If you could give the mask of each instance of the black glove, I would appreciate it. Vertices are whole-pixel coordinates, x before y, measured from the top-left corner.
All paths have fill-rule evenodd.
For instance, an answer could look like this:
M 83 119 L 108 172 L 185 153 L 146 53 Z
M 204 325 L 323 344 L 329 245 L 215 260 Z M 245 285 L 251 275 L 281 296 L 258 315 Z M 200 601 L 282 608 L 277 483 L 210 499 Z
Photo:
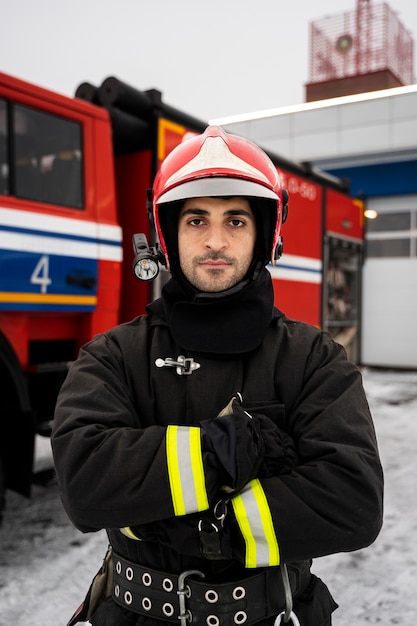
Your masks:
M 276 401 L 264 402 L 266 401 L 260 401 L 256 402 L 243 402 L 242 407 L 256 417 L 260 430 L 260 434 L 263 440 L 265 449 L 263 461 L 260 467 L 258 476 L 262 478 L 281 475 L 287 473 L 295 467 L 299 465 L 299 456 L 295 442 L 291 435 L 286 431 L 286 423 L 285 408 L 283 404 Z
M 205 432 L 223 471 L 224 479 L 221 489 L 229 493 L 237 493 L 251 480 L 256 477 L 264 455 L 264 446 L 257 417 L 244 410 L 242 406 L 240 393 L 237 397 L 233 397 L 229 403 L 215 419 L 202 421 L 200 425 Z
M 257 414 L 257 417 L 261 435 L 264 445 L 265 450 L 263 460 L 259 470 L 258 477 L 263 478 L 277 476 L 288 473 L 299 464 L 299 457 L 294 440 L 290 435 L 275 424 L 273 420 L 266 416 Z

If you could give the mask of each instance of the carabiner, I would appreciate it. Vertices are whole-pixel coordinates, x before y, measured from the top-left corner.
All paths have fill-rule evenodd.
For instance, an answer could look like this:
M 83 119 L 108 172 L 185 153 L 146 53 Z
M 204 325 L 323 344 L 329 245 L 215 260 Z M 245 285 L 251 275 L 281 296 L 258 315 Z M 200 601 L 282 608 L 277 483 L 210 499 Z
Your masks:
M 179 602 L 180 614 L 178 617 L 181 623 L 181 626 L 187 626 L 187 622 L 192 622 L 192 617 L 191 613 L 186 607 L 185 598 L 189 596 L 190 592 L 189 588 L 185 585 L 186 578 L 193 575 L 199 576 L 201 578 L 205 578 L 205 574 L 197 570 L 188 570 L 179 574 L 178 579 L 178 586 L 177 593 L 179 598 Z
M 214 507 L 213 512 L 215 519 L 220 523 L 220 527 L 223 528 L 225 519 L 226 519 L 227 514 L 228 510 L 227 508 L 228 500 L 224 500 L 222 499 L 217 502 Z
M 282 563 L 280 567 L 281 576 L 284 589 L 285 597 L 285 611 L 283 612 L 284 618 L 284 623 L 288 623 L 292 614 L 293 604 L 292 592 L 287 567 L 285 563 Z
M 291 623 L 295 626 L 300 626 L 300 623 L 297 617 L 293 611 L 290 612 L 289 616 L 289 620 L 282 622 L 282 619 L 283 618 L 285 617 L 286 612 L 282 611 L 277 617 L 274 622 L 274 626 L 279 626 L 283 623 L 283 624 L 287 623 L 287 624 Z

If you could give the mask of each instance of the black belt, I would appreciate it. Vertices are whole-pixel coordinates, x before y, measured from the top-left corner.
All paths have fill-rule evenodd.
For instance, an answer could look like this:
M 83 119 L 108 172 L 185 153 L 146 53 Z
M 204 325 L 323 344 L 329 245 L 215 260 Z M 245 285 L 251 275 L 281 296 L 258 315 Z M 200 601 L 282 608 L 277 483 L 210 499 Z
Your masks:
M 237 581 L 217 584 L 204 582 L 204 574 L 196 570 L 185 571 L 178 575 L 158 571 L 133 563 L 118 555 L 113 553 L 113 599 L 121 606 L 136 613 L 172 623 L 179 619 L 182 626 L 190 622 L 198 626 L 249 625 L 268 617 L 273 617 L 286 608 L 286 597 L 281 575 L 280 567 L 267 568 L 247 578 Z M 310 579 L 310 562 L 305 562 L 287 565 L 292 594 L 295 598 L 307 585 Z

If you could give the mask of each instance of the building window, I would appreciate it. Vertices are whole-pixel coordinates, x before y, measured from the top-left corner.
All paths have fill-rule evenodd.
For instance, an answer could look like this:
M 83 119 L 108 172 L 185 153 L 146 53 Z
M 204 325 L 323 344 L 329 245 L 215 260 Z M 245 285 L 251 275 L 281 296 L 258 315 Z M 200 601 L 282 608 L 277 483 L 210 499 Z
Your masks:
M 396 213 L 382 213 L 378 214 L 377 218 L 369 221 L 367 225 L 367 229 L 368 233 L 375 232 L 380 232 L 399 231 L 410 230 L 411 226 L 411 211 L 403 211 Z
M 410 257 L 410 239 L 386 239 L 368 239 L 367 244 L 367 257 Z
M 400 257 L 416 257 L 417 229 L 417 211 L 411 210 L 407 211 L 384 213 L 379 213 L 376 219 L 367 221 L 366 254 L 367 258 Z

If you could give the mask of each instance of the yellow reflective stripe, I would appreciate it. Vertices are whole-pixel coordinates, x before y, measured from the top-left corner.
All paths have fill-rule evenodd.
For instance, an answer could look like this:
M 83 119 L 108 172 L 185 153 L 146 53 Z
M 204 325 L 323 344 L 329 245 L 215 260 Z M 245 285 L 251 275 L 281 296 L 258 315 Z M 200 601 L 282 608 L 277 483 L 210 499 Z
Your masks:
M 279 565 L 280 561 L 279 548 L 267 499 L 259 480 L 255 479 L 248 484 L 243 491 L 231 500 L 237 522 L 245 542 L 246 551 L 245 558 L 245 567 L 250 568 Z
M 264 491 L 259 480 L 254 480 L 253 490 L 260 514 L 261 518 L 264 535 L 268 546 L 269 556 L 269 566 L 280 565 L 280 556 L 278 543 L 268 502 Z
M 134 534 L 130 527 L 124 527 L 119 529 L 121 533 L 128 537 L 128 538 L 133 539 L 139 541 L 141 541 L 141 539 Z
M 206 489 L 201 446 L 200 429 L 196 427 L 190 427 L 173 425 L 167 427 L 166 438 L 166 449 L 168 473 L 174 512 L 176 516 L 205 510 L 209 507 Z
M 202 453 L 200 428 L 196 427 L 190 427 L 190 436 L 191 450 L 193 451 L 192 460 L 192 469 L 196 494 L 198 509 L 198 511 L 206 510 L 209 506 L 206 489 Z
M 183 503 L 181 489 L 181 483 L 179 467 L 177 444 L 176 438 L 177 434 L 177 426 L 168 426 L 166 433 L 166 449 L 168 474 L 175 515 L 180 515 L 185 514 L 178 511 L 183 509 Z
M 246 548 L 245 559 L 245 567 L 249 568 L 252 567 L 257 567 L 253 563 L 254 556 L 256 562 L 256 541 L 251 531 L 250 523 L 246 511 L 242 496 L 238 495 L 232 499 L 232 503 L 236 519 L 238 522 L 242 535 L 244 539 Z

